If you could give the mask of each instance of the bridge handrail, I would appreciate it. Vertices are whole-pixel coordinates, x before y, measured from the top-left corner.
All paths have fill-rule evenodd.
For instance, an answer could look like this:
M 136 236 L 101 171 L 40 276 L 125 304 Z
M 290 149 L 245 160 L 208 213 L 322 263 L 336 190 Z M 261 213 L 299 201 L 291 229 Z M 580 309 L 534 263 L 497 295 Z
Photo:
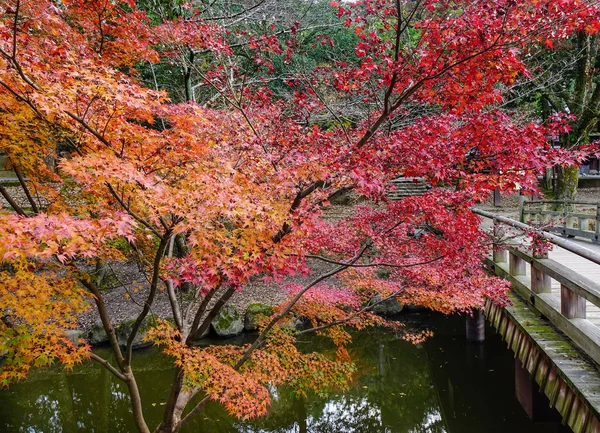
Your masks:
M 474 213 L 479 215 L 502 223 L 528 232 L 535 231 L 539 236 L 544 238 L 556 245 L 595 263 L 600 265 L 600 254 L 583 247 L 576 243 L 535 227 L 504 216 L 498 215 L 478 209 L 471 209 Z
M 570 200 L 541 200 L 529 201 L 527 200 L 522 202 L 521 207 L 520 218 L 521 222 L 526 222 L 531 218 L 535 221 L 539 221 L 546 224 L 552 223 L 550 230 L 566 235 L 584 237 L 596 242 L 600 242 L 600 203 L 594 202 Z M 592 213 L 588 213 L 581 210 L 577 211 L 578 206 L 592 207 L 596 211 Z M 594 221 L 594 226 L 591 230 L 590 222 Z M 560 218 L 557 222 L 556 217 Z
M 522 203 L 525 205 L 530 205 L 540 203 L 564 204 L 562 203 L 570 204 L 574 204 L 589 205 L 596 206 L 599 204 L 596 202 L 585 201 L 569 200 L 527 200 Z
M 517 293 L 536 310 L 546 317 L 555 326 L 566 335 L 600 366 L 600 328 L 586 318 L 586 300 L 600 308 L 600 284 L 556 261 L 548 258 L 547 254 L 537 254 L 519 249 L 517 245 L 511 246 L 501 245 L 495 241 L 493 255 L 484 261 L 493 273 L 512 282 L 512 290 Z M 554 244 L 590 261 L 600 265 L 600 255 L 575 243 L 543 230 L 515 220 L 478 209 L 473 209 L 473 213 L 493 220 L 494 234 L 497 235 L 501 224 L 525 231 L 532 232 Z M 560 283 L 560 294 L 552 293 L 552 278 Z M 530 268 L 530 279 L 526 277 L 528 264 Z

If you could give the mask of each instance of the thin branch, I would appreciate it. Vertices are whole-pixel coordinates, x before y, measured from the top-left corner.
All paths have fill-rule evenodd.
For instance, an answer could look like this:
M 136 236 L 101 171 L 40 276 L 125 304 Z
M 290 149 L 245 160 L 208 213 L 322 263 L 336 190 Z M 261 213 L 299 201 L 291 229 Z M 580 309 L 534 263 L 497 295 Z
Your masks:
M 183 331 L 183 323 L 182 318 L 181 307 L 178 301 L 175 291 L 174 285 L 172 279 L 168 279 L 164 281 L 166 288 L 172 311 L 175 323 L 177 327 L 180 331 Z M 167 255 L 169 257 L 173 257 L 173 248 L 175 237 L 171 237 L 169 243 Z
M 125 381 L 128 379 L 120 372 L 108 361 L 92 352 L 90 355 L 90 358 L 98 363 L 104 367 L 115 376 L 123 381 Z
M 32 209 L 35 215 L 39 213 L 39 209 L 28 188 L 26 184 L 25 180 L 17 166 L 11 161 L 12 168 L 16 175 L 29 203 L 30 203 Z
M 194 332 L 190 332 L 187 341 L 191 342 L 201 337 L 203 333 L 207 330 L 213 320 L 214 320 L 221 309 L 229 300 L 236 290 L 234 287 L 229 287 L 226 291 L 218 300 L 216 303 L 211 309 L 202 323 Z
M 115 190 L 113 186 L 108 182 L 106 182 L 106 185 L 113 196 L 119 203 L 123 209 L 127 211 L 127 213 L 137 221 L 146 227 L 155 235 L 161 240 L 162 236 L 153 225 L 148 222 L 144 219 L 139 216 L 134 212 L 131 209 L 128 205 L 124 203 L 124 202 Z
M 425 265 L 441 260 L 445 256 L 439 256 L 432 259 L 422 262 L 406 264 L 402 265 L 398 264 L 386 263 L 377 263 L 363 264 L 361 263 L 348 266 L 354 268 L 377 267 L 403 268 L 405 268 Z M 340 262 L 316 255 L 305 255 L 304 257 L 308 258 L 315 259 L 332 264 L 340 265 L 344 265 L 344 262 Z
M 107 335 L 117 363 L 122 370 L 125 367 L 124 360 L 112 323 L 101 293 L 97 286 L 86 278 L 79 278 L 79 280 L 83 286 L 91 292 L 94 296 L 94 300 L 104 329 Z M 71 262 L 66 265 L 73 269 L 76 274 L 81 274 L 80 270 Z
M 216 292 L 219 287 L 215 286 L 206 294 L 199 307 L 196 313 L 192 324 L 190 328 L 190 333 L 186 340 L 186 343 L 189 344 L 194 341 L 192 337 L 195 332 L 200 324 L 200 320 L 206 309 L 210 301 Z M 186 322 L 187 320 L 187 314 L 186 316 Z
M 171 232 L 167 231 L 161 239 L 154 258 L 152 279 L 150 285 L 150 290 L 143 309 L 136 319 L 132 327 L 132 330 L 128 338 L 126 347 L 125 364 L 130 365 L 132 357 L 132 349 L 134 340 L 141 327 L 142 323 L 148 314 L 154 301 L 158 287 L 160 268 L 161 261 L 167 247 Z
M 396 297 L 406 290 L 403 288 L 369 305 L 362 308 L 343 319 L 336 320 L 323 325 L 318 326 L 297 332 L 296 335 L 303 335 L 308 333 L 321 331 L 337 325 L 341 325 L 347 323 L 351 320 L 363 313 L 371 310 L 378 305 L 391 299 Z
M 66 114 L 77 122 L 82 126 L 96 138 L 108 148 L 112 150 L 116 156 L 119 156 L 117 152 L 113 147 L 111 143 L 101 134 L 89 125 L 85 120 L 74 114 L 65 110 Z
M 317 189 L 326 187 L 327 183 L 324 181 L 316 181 L 306 188 L 298 192 L 292 203 L 290 207 L 289 214 L 293 213 L 301 204 L 304 198 L 308 197 L 311 194 Z M 282 227 L 272 238 L 274 243 L 279 243 L 286 235 L 290 233 L 291 229 L 289 223 L 285 222 Z
M 5 187 L 1 184 L 0 185 L 0 193 L 9 204 L 15 211 L 18 214 L 22 216 L 27 216 L 23 209 L 16 203 L 12 197 L 8 192 Z
M 255 9 L 259 7 L 266 2 L 266 0 L 262 0 L 257 3 L 251 7 L 245 8 L 241 11 L 228 16 L 221 16 L 204 18 L 204 20 L 208 21 L 227 20 L 235 18 L 250 12 Z
M 317 284 L 331 277 L 348 268 L 359 260 L 360 258 L 373 243 L 369 240 L 355 255 L 353 258 L 330 271 L 321 275 L 313 280 L 300 291 L 298 292 L 281 312 L 274 316 L 268 324 L 259 335 L 251 346 L 247 350 L 242 357 L 236 364 L 234 368 L 239 369 L 250 357 L 253 351 L 257 349 L 262 343 L 264 339 L 279 320 L 289 313 L 294 306 L 301 298 L 305 293 Z

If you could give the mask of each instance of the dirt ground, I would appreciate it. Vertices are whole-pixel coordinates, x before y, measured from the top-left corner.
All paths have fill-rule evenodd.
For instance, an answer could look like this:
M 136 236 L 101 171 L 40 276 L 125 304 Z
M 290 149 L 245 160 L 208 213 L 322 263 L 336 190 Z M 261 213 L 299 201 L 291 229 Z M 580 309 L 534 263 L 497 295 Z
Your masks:
M 110 267 L 111 279 L 111 287 L 104 292 L 105 302 L 110 315 L 113 319 L 116 327 L 120 323 L 135 318 L 142 308 L 148 293 L 148 284 L 146 278 L 138 269 L 136 263 L 112 263 Z M 232 297 L 230 303 L 236 306 L 240 312 L 244 313 L 248 306 L 253 303 L 259 303 L 273 305 L 280 303 L 285 299 L 286 295 L 282 288 L 289 283 L 306 283 L 311 277 L 295 276 L 278 283 L 267 283 L 260 279 L 256 279 Z M 511 217 L 518 217 L 519 209 L 519 194 L 514 194 L 502 197 L 500 206 L 493 206 L 493 200 L 491 195 L 487 202 L 476 207 Z M 361 201 L 357 197 L 350 195 L 340 202 L 334 204 L 326 210 L 325 217 L 331 221 L 350 216 Z M 171 308 L 165 290 L 160 290 L 150 313 L 158 317 L 166 318 L 171 316 Z M 78 328 L 83 330 L 89 329 L 100 322 L 95 308 L 91 308 L 78 318 Z M 578 200 L 594 202 L 600 202 L 600 188 L 585 188 L 578 191 Z M 314 276 L 328 270 L 332 265 L 314 260 L 311 266 Z M 18 187 L 10 186 L 11 192 L 26 207 L 26 200 Z

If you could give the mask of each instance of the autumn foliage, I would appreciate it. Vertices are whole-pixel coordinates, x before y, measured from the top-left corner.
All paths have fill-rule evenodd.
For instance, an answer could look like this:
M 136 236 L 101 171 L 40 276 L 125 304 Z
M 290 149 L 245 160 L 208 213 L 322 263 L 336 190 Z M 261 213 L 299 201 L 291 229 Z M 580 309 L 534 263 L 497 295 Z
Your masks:
M 69 366 L 91 356 L 129 386 L 138 430 L 149 432 L 131 365 L 133 341 L 161 290 L 171 298 L 174 321 L 160 321 L 149 334 L 173 358 L 178 372 L 158 431 L 177 432 L 208 399 L 219 401 L 236 416 L 251 417 L 265 414 L 269 403 L 268 385 L 288 384 L 303 393 L 346 387 L 354 368 L 344 348 L 351 340 L 345 326 L 359 328 L 385 324 L 369 310 L 374 303 L 393 298 L 449 313 L 481 306 L 485 297 L 503 303 L 507 283 L 486 276 L 480 264 L 490 245 L 470 207 L 494 190 L 535 192 L 538 173 L 549 165 L 573 163 L 587 155 L 551 149 L 547 137 L 565 130 L 560 114 L 546 123 L 520 123 L 516 114 L 495 107 L 517 76 L 528 73 L 521 60 L 529 44 L 548 44 L 578 30 L 596 32 L 600 27 L 597 9 L 579 0 L 456 0 L 331 2 L 342 24 L 355 33 L 357 62 L 334 61 L 311 72 L 281 78 L 289 89 L 287 98 L 274 95 L 263 79 L 244 86 L 245 72 L 238 56 L 240 45 L 264 78 L 273 71 L 273 60 L 293 57 L 301 29 L 293 28 L 286 43 L 274 26 L 264 34 L 229 29 L 203 19 L 202 10 L 191 4 L 186 15 L 154 22 L 131 0 L 0 0 L 0 149 L 23 179 L 30 206 L 13 205 L 0 209 L 0 353 L 5 353 L 0 378 L 2 384 L 25 377 L 31 367 L 59 361 Z M 289 299 L 261 322 L 262 332 L 253 345 L 199 348 L 194 343 L 233 294 L 255 278 L 279 279 L 294 273 L 310 274 L 309 259 L 328 263 L 331 271 L 311 276 L 308 284 L 285 287 Z M 147 297 L 126 346 L 120 348 L 93 270 L 109 261 L 137 261 L 148 279 Z M 162 63 L 196 71 L 196 79 L 219 95 L 216 103 L 172 102 L 165 92 L 143 86 L 139 69 Z M 114 352 L 114 364 L 93 355 L 85 340 L 75 344 L 65 334 L 85 308 L 97 308 Z M 389 203 L 385 196 L 390 181 L 400 175 L 422 177 L 435 188 L 424 195 Z M 368 199 L 349 217 L 334 221 L 323 217 L 331 199 L 349 191 Z M 334 354 L 302 353 L 293 345 L 298 333 L 311 330 L 331 339 L 337 349 Z M 351 102 L 362 107 L 351 121 L 329 107 L 329 101 Z M 286 325 L 295 317 L 303 317 L 309 330 L 295 331 Z M 195 409 L 188 404 L 198 394 L 206 396 Z M 325 113 L 331 118 L 327 124 L 315 120 Z M 203 70 L 192 62 L 202 54 Z M 187 297 L 178 296 L 185 285 Z

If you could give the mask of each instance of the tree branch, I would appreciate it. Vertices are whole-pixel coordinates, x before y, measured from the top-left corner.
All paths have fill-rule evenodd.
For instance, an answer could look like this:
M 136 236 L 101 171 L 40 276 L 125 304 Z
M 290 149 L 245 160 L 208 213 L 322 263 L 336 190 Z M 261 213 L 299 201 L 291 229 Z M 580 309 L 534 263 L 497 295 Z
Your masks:
M 131 363 L 132 353 L 132 348 L 134 340 L 143 322 L 150 310 L 153 303 L 157 291 L 160 271 L 160 264 L 165 252 L 171 234 L 168 230 L 161 239 L 155 255 L 153 266 L 153 272 L 151 281 L 149 294 L 142 311 L 138 316 L 132 328 L 132 330 L 128 338 L 126 348 L 125 363 L 128 367 Z
M 160 239 L 164 236 L 160 234 L 154 226 L 139 216 L 134 212 L 133 212 L 129 206 L 127 206 L 119 196 L 112 185 L 108 182 L 105 183 L 112 195 L 126 212 L 137 221 L 146 227 L 155 235 Z
M 8 192 L 5 187 L 1 184 L 0 185 L 0 193 L 14 210 L 19 215 L 23 216 L 27 216 L 23 209 L 16 203 L 12 197 Z
M 423 262 L 406 264 L 401 265 L 401 264 L 384 263 L 356 264 L 349 265 L 348 267 L 356 268 L 375 267 L 407 268 L 429 264 L 442 259 L 445 256 L 439 256 L 432 259 Z M 340 265 L 344 265 L 344 262 L 340 262 L 316 255 L 306 255 L 303 257 L 315 259 L 332 264 Z
M 341 319 L 322 325 L 297 332 L 296 336 L 297 335 L 302 335 L 307 334 L 311 332 L 316 332 L 321 331 L 334 326 L 344 324 L 363 313 L 371 310 L 378 305 L 397 296 L 405 291 L 405 289 L 399 289 L 399 290 L 379 300 L 374 303 L 364 307 L 348 316 L 344 319 Z
M 272 319 L 259 335 L 251 346 L 247 350 L 242 357 L 236 364 L 234 368 L 239 369 L 250 357 L 253 351 L 257 349 L 262 343 L 265 337 L 280 319 L 290 312 L 293 307 L 301 298 L 306 292 L 317 284 L 331 277 L 348 268 L 358 261 L 367 249 L 372 245 L 372 241 L 367 241 L 363 247 L 356 253 L 354 257 L 347 262 L 342 264 L 331 271 L 324 274 L 316 278 L 295 295 L 285 308 Z
M 39 213 L 39 209 L 32 196 L 26 184 L 25 180 L 17 166 L 11 161 L 11 164 L 14 171 L 18 178 L 19 182 L 35 215 Z
M 100 364 L 115 376 L 121 380 L 125 381 L 127 380 L 126 376 L 125 376 L 119 371 L 108 361 L 92 352 L 90 355 L 90 358 Z

